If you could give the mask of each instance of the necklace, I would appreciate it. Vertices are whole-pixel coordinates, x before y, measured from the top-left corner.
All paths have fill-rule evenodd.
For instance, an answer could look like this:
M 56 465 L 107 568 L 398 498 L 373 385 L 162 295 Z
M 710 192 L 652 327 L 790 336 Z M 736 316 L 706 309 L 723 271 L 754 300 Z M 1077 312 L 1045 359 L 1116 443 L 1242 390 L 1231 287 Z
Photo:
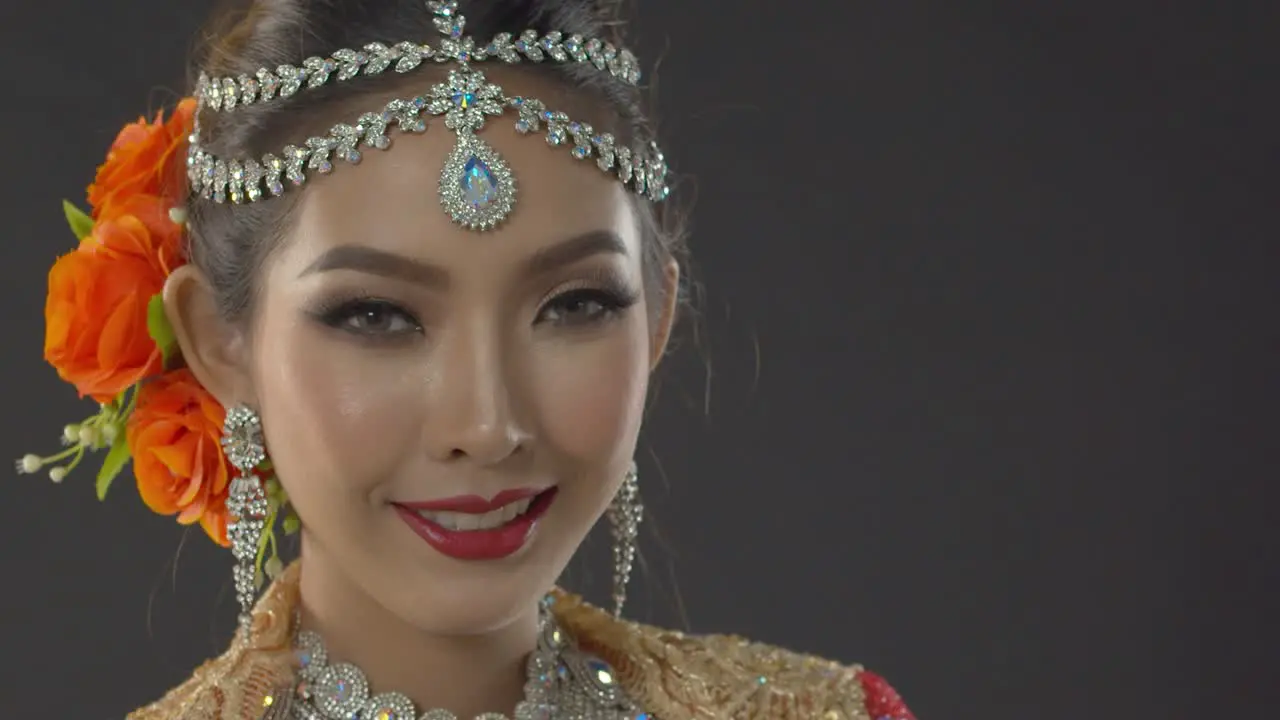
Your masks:
M 514 720 L 656 720 L 635 706 L 618 683 L 615 671 L 600 658 L 583 651 L 561 630 L 551 611 L 552 597 L 548 596 L 539 604 L 539 629 L 536 647 L 527 660 L 524 698 L 516 707 Z M 457 716 L 448 710 L 433 709 L 420 713 L 409 697 L 397 692 L 372 693 L 367 678 L 360 669 L 350 663 L 331 663 L 322 639 L 315 632 L 299 631 L 294 638 L 295 653 L 300 667 L 297 683 L 292 691 L 270 701 L 262 720 L 458 720 Z M 484 713 L 474 720 L 510 720 L 502 713 Z

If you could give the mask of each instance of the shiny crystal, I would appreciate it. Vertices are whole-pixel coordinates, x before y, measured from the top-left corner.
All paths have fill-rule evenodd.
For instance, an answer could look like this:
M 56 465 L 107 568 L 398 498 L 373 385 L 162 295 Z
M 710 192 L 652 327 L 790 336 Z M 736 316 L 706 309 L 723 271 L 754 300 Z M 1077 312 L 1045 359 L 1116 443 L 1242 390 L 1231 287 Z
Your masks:
M 218 158 L 202 147 L 198 135 L 189 142 L 188 173 L 194 193 L 218 203 L 254 203 L 286 193 L 286 183 L 301 187 L 311 175 L 331 172 L 336 161 L 360 162 L 363 148 L 387 149 L 391 146 L 390 129 L 417 134 L 427 130 L 426 115 L 443 116 L 443 125 L 466 146 L 441 175 L 440 200 L 455 221 L 469 229 L 488 230 L 503 221 L 515 204 L 516 186 L 509 167 L 487 146 L 470 158 L 473 142 L 489 119 L 515 108 L 513 123 L 520 134 L 544 132 L 546 141 L 580 159 L 594 158 L 597 166 L 656 203 L 668 197 L 667 166 L 656 147 L 617 148 L 609 136 L 593 134 L 589 126 L 572 122 L 564 113 L 552 110 L 533 98 L 508 97 L 499 86 L 487 82 L 479 67 L 481 63 L 572 62 L 598 69 L 623 82 L 635 84 L 641 75 L 634 54 L 603 40 L 554 31 L 499 32 L 483 47 L 464 32 L 466 21 L 454 0 L 436 0 L 430 4 L 435 26 L 444 35 L 435 42 L 369 42 L 361 47 L 338 49 L 325 56 L 310 56 L 295 64 L 282 64 L 248 73 L 222 77 L 199 76 L 195 93 L 203 108 L 217 112 L 236 112 L 246 105 L 270 102 L 334 83 L 382 73 L 391 67 L 404 74 L 424 65 L 451 63 L 446 82 L 436 84 L 421 97 L 392 100 L 383 108 L 273 153 L 255 157 Z
M 463 174 L 461 181 L 465 200 L 475 208 L 485 208 L 497 198 L 497 182 L 487 164 L 477 156 L 472 155 L 463 167 Z

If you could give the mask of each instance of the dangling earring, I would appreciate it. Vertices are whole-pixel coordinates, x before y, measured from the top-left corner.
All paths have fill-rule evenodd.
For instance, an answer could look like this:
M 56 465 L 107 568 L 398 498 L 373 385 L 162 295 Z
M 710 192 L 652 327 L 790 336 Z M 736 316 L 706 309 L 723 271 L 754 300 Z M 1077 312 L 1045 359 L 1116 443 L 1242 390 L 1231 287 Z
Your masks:
M 251 612 L 257 590 L 256 559 L 268 512 L 268 499 L 262 482 L 252 471 L 266 459 L 260 418 L 251 408 L 241 405 L 228 410 L 224 424 L 222 444 L 227 457 L 239 473 L 230 484 L 227 503 L 229 517 L 228 536 L 235 561 L 233 576 L 236 596 L 241 608 L 239 623 L 242 630 L 247 630 L 251 622 Z
M 639 493 L 637 469 L 634 460 L 630 466 L 619 489 L 607 511 L 614 543 L 612 548 L 614 565 L 613 588 L 614 616 L 620 618 L 626 601 L 628 584 L 637 550 L 638 529 L 643 517 L 643 507 Z

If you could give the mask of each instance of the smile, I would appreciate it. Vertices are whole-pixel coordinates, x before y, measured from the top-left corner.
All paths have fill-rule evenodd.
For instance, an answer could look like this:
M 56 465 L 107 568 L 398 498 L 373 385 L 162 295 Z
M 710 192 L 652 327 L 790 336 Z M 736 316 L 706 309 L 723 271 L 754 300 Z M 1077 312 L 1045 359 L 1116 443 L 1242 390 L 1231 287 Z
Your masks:
M 524 514 L 531 506 L 533 498 L 513 502 L 496 510 L 482 514 L 473 514 L 460 512 L 416 510 L 422 517 L 448 530 L 463 531 L 479 531 L 496 529 Z
M 460 560 L 488 560 L 499 559 L 512 555 L 528 544 L 539 521 L 551 505 L 557 493 L 557 487 L 540 489 L 507 490 L 488 500 L 477 496 L 466 496 L 426 502 L 392 503 L 402 522 L 441 554 Z

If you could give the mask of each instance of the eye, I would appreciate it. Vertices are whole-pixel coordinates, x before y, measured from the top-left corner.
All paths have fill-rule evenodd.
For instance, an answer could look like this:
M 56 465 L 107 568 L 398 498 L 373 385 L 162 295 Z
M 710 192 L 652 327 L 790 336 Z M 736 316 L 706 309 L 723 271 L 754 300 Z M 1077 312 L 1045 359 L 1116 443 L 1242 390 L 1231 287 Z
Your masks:
M 326 325 L 355 334 L 369 336 L 394 336 L 420 332 L 421 327 L 418 321 L 409 313 L 392 302 L 372 299 L 364 299 L 345 302 L 323 313 L 320 318 Z
M 635 302 L 635 298 L 615 292 L 597 289 L 577 289 L 562 293 L 548 301 L 539 312 L 537 321 L 570 326 L 578 326 L 606 320 L 617 315 Z

